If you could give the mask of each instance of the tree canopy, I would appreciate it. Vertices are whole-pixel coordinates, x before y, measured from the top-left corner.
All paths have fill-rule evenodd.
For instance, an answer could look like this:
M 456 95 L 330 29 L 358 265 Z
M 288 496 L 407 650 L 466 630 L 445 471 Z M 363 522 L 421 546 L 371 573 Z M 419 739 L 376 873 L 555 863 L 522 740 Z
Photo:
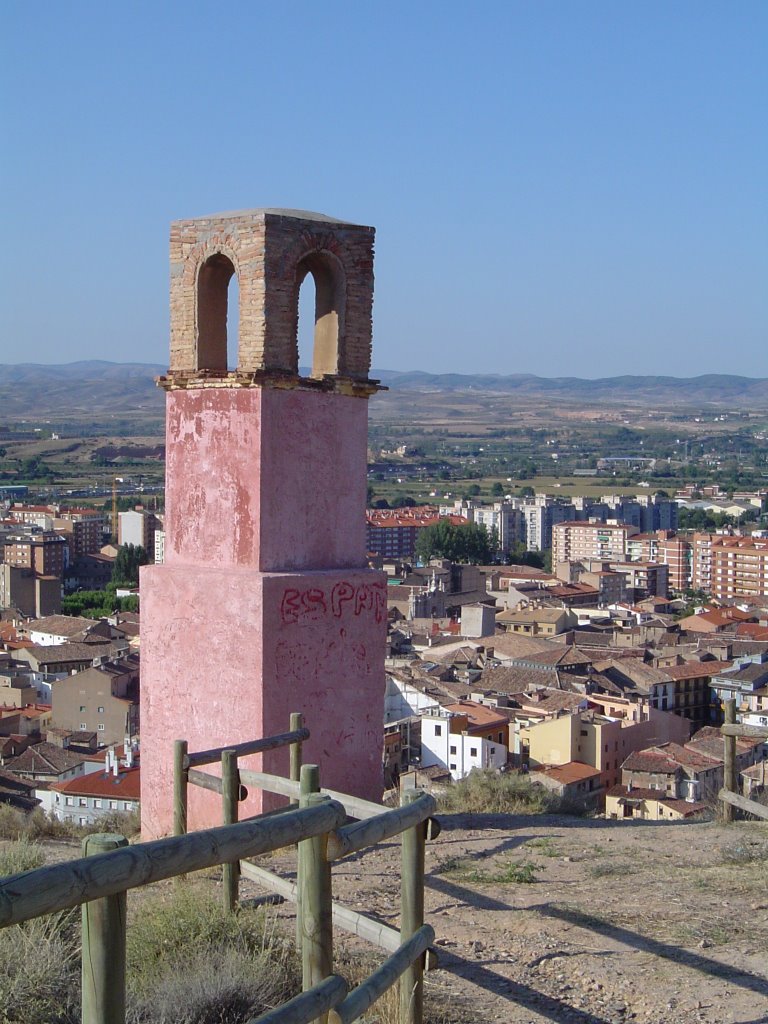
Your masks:
M 452 523 L 447 519 L 441 518 L 438 522 L 421 529 L 416 540 L 416 556 L 425 563 L 434 558 L 443 558 L 460 563 L 488 564 L 494 555 L 492 540 L 484 526 L 473 523 L 458 525 Z
M 149 560 L 146 550 L 140 545 L 127 544 L 119 547 L 116 556 L 112 574 L 112 582 L 134 586 L 138 585 L 139 579 L 139 567 L 148 564 Z

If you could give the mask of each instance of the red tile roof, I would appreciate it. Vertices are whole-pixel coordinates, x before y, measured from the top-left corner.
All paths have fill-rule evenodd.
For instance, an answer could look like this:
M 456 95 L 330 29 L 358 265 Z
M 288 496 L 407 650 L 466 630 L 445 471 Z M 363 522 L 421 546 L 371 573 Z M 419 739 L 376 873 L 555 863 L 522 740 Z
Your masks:
M 101 797 L 117 797 L 121 799 L 140 800 L 140 768 L 136 767 L 128 769 L 120 769 L 118 777 L 100 772 L 95 772 L 62 782 L 52 784 L 51 788 L 59 792 L 71 795 Z

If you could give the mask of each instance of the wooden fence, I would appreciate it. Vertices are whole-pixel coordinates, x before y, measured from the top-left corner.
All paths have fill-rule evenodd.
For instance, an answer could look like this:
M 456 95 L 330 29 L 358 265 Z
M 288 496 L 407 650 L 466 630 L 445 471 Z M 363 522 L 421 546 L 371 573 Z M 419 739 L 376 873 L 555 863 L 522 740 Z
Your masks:
M 725 722 L 721 727 L 721 732 L 724 738 L 724 784 L 717 797 L 724 803 L 723 811 L 725 820 L 732 822 L 735 808 L 758 817 L 768 820 L 768 806 L 743 796 L 739 791 L 739 777 L 737 761 L 736 739 L 741 736 L 768 739 L 768 728 L 736 723 L 736 699 L 725 700 Z
M 175 742 L 174 837 L 129 846 L 123 836 L 107 834 L 88 837 L 83 843 L 83 858 L 0 879 L 0 928 L 80 905 L 82 909 L 82 1024 L 125 1024 L 126 897 L 129 889 L 218 865 L 224 868 L 224 902 L 230 912 L 237 906 L 239 877 L 244 875 L 297 904 L 297 941 L 301 951 L 303 992 L 292 1000 L 258 1018 L 258 1024 L 351 1024 L 399 980 L 399 1024 L 423 1024 L 423 969 L 427 965 L 435 931 L 424 922 L 424 871 L 425 841 L 438 835 L 434 798 L 426 793 L 407 792 L 399 808 L 391 809 L 344 794 L 321 789 L 318 766 L 301 764 L 301 742 L 309 736 L 299 715 L 292 715 L 289 733 L 231 747 L 189 754 L 185 740 Z M 400 932 L 332 900 L 331 862 L 401 834 Z M 390 953 L 385 962 L 354 990 L 333 968 L 333 925 L 364 937 Z M 186 834 L 187 786 L 198 785 L 222 794 L 223 826 Z M 238 757 L 283 746 L 291 746 L 291 778 L 238 769 Z M 284 808 L 238 822 L 238 807 L 248 785 L 288 797 L 292 802 Z M 298 870 L 295 884 L 246 860 L 298 843 Z M 199 772 L 199 766 L 221 762 L 221 777 Z

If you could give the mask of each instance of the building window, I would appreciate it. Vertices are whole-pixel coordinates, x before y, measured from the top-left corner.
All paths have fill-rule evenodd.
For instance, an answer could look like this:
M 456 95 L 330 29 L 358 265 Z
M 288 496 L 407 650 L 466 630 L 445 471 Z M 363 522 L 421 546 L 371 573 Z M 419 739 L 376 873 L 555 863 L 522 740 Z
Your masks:
M 87 723 L 83 722 L 81 722 L 80 725 L 80 730 L 86 730 L 87 728 Z
M 475 747 L 471 747 L 470 750 L 470 756 L 475 757 L 477 756 L 477 748 Z
M 104 708 L 103 706 L 99 706 L 97 709 L 98 713 L 103 714 L 104 712 Z
M 79 820 L 79 824 L 82 826 L 88 825 L 88 821 L 87 817 L 80 817 Z
M 454 771 L 455 769 L 456 771 L 456 764 L 454 763 L 450 763 L 449 766 L 450 770 Z
M 441 736 L 442 734 L 442 726 L 437 724 L 436 724 L 434 728 L 435 732 L 435 736 Z
M 101 809 L 102 807 L 102 800 L 100 799 L 94 799 L 94 800 L 93 804 L 94 808 Z
M 104 723 L 99 723 L 97 727 L 98 731 L 105 731 L 105 727 Z
M 113 810 L 117 810 L 118 808 L 118 802 L 110 799 L 109 804 L 109 809 Z
M 457 751 L 457 749 L 455 745 L 451 745 L 449 750 L 450 754 L 455 755 Z
M 78 803 L 79 807 L 87 807 L 87 799 L 83 797 L 80 797 Z
M 74 805 L 74 801 L 72 797 L 67 796 L 65 799 L 65 805 L 68 806 L 72 806 Z

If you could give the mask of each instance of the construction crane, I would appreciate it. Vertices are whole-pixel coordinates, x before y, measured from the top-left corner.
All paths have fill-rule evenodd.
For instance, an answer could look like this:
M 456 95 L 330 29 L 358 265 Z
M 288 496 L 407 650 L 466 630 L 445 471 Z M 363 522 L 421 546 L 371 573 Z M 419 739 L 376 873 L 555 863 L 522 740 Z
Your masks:
M 121 478 L 113 477 L 112 490 L 112 531 L 114 538 L 114 543 L 118 544 L 119 540 L 118 523 L 118 509 L 117 484 L 120 479 Z

